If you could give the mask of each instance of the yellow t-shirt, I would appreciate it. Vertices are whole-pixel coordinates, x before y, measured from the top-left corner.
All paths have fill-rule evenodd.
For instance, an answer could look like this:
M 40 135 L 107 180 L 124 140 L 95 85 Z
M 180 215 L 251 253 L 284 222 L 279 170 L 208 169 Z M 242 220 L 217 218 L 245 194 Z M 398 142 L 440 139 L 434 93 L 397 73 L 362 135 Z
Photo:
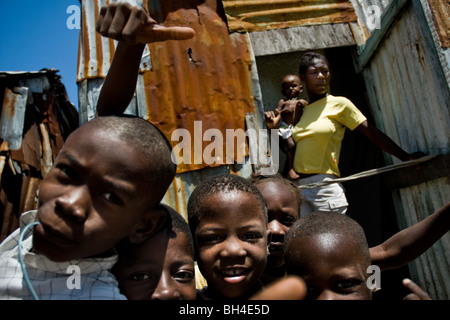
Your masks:
M 344 97 L 337 97 L 329 95 L 305 107 L 300 120 L 293 129 L 292 135 L 296 145 L 296 149 L 294 159 L 294 170 L 299 173 L 312 174 L 333 174 L 339 177 L 340 173 L 338 165 L 342 142 L 346 128 L 353 130 L 367 119 L 356 107 L 350 100 Z

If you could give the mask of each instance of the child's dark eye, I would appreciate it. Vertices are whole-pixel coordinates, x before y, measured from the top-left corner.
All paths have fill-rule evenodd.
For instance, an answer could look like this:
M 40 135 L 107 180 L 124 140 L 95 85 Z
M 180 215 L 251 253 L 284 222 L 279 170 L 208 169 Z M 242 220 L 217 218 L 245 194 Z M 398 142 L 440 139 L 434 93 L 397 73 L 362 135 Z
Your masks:
M 257 240 L 262 238 L 262 234 L 259 232 L 246 232 L 243 237 L 245 241 L 246 240 Z
M 281 223 L 286 226 L 291 226 L 296 220 L 295 221 L 294 217 L 290 216 L 285 216 L 287 217 L 283 217 L 280 222 Z
M 137 273 L 130 276 L 130 279 L 137 281 L 143 281 L 150 280 L 151 278 L 151 276 L 149 274 L 145 273 Z
M 76 171 L 72 168 L 69 166 L 63 164 L 60 164 L 56 165 L 56 167 L 60 172 L 64 178 L 66 178 L 74 180 L 76 177 Z
M 123 205 L 123 201 L 116 195 L 113 193 L 104 193 L 103 196 L 107 201 L 117 205 Z
M 195 277 L 193 272 L 192 271 L 182 270 L 177 272 L 176 273 L 173 277 L 176 281 L 183 282 L 189 282 L 193 280 L 194 280 Z
M 219 235 L 215 234 L 206 234 L 204 235 L 199 235 L 198 237 L 198 241 L 200 244 L 211 243 L 217 242 L 220 241 L 221 237 Z
M 344 291 L 349 290 L 358 286 L 363 282 L 361 281 L 363 280 L 351 278 L 353 279 L 347 279 L 341 280 L 336 283 L 336 288 L 339 290 Z

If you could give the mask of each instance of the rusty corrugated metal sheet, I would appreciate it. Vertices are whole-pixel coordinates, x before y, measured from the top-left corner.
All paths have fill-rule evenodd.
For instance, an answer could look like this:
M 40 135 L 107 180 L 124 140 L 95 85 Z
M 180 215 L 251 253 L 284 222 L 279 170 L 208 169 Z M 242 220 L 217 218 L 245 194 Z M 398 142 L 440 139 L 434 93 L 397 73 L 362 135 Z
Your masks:
M 194 121 L 202 121 L 202 135 L 208 128 L 219 129 L 225 138 L 227 129 L 245 129 L 245 117 L 247 113 L 253 113 L 262 125 L 262 105 L 255 59 L 250 48 L 248 36 L 244 34 L 229 34 L 220 3 L 215 1 L 150 1 L 152 6 L 150 11 L 145 1 L 128 1 L 146 7 L 157 21 L 166 25 L 175 24 L 189 25 L 197 32 L 195 38 L 190 40 L 166 42 L 148 45 L 142 63 L 135 94 L 125 113 L 137 115 L 150 121 L 160 128 L 169 139 L 175 129 L 187 129 L 194 138 Z M 103 81 L 109 68 L 105 61 L 110 61 L 114 53 L 115 43 L 95 36 L 95 19 L 90 18 L 83 23 L 80 41 L 80 53 L 78 79 L 80 115 L 82 123 L 91 120 L 95 115 L 96 105 Z M 243 164 L 220 165 L 194 164 L 180 164 L 176 177 L 164 197 L 163 202 L 174 208 L 186 218 L 187 202 L 192 191 L 199 182 L 211 175 L 223 172 L 228 172 L 246 177 L 252 173 L 252 165 L 247 162 Z M 91 17 L 105 1 L 95 0 L 82 0 L 82 17 Z M 211 143 L 203 142 L 202 150 Z
M 78 59 L 77 81 L 81 81 L 87 79 L 95 79 L 100 77 L 104 78 L 107 74 L 114 55 L 115 49 L 117 42 L 111 39 L 103 37 L 95 31 L 95 24 L 101 8 L 104 4 L 115 1 L 106 1 L 100 0 L 96 1 L 86 0 L 81 0 L 82 12 L 82 35 L 80 32 Z M 149 59 L 148 50 L 145 51 L 141 66 L 141 71 L 149 70 L 151 66 Z M 142 0 L 129 0 L 129 2 L 135 5 L 143 6 Z
M 441 47 L 446 48 L 450 48 L 450 1 L 446 0 L 428 0 L 433 17 L 433 22 L 434 22 L 441 45 Z
M 28 95 L 28 88 L 24 87 L 15 87 L 11 88 L 6 88 L 4 94 L 0 123 L 0 137 L 10 150 L 17 150 L 21 147 L 26 106 Z
M 148 53 L 143 55 L 151 60 L 140 67 L 142 74 L 139 79 L 137 87 L 134 111 L 158 126 L 170 140 L 175 129 L 187 129 L 194 138 L 194 121 L 202 121 L 201 137 L 207 129 L 218 129 L 224 136 L 227 129 L 245 129 L 245 114 L 251 112 L 256 112 L 257 104 L 252 85 L 252 75 L 255 71 L 251 53 L 246 35 L 238 34 L 230 36 L 226 22 L 219 12 L 215 1 L 198 1 L 151 1 L 152 10 L 161 16 L 154 18 L 166 25 L 181 24 L 192 27 L 196 33 L 195 39 L 148 44 Z M 114 51 L 114 43 L 95 34 L 95 16 L 104 1 L 96 0 L 83 0 L 82 5 L 83 27 L 81 40 L 78 78 L 80 97 L 80 112 L 85 115 L 83 121 L 90 120 L 95 114 L 95 105 L 101 81 L 92 87 L 90 83 L 106 76 Z M 193 145 L 191 163 L 181 163 L 178 168 L 179 173 L 225 164 L 225 162 L 216 164 L 195 163 Z M 211 141 L 203 142 L 202 151 Z M 147 1 L 142 4 L 147 7 Z M 135 1 L 138 5 L 143 2 Z
M 177 210 L 186 220 L 187 218 L 187 203 L 191 194 L 197 185 L 202 181 L 213 175 L 225 173 L 231 173 L 246 178 L 250 176 L 252 172 L 252 168 L 248 163 L 243 165 L 229 165 L 212 168 L 206 168 L 202 170 L 198 170 L 177 174 L 174 180 L 163 199 L 162 202 Z
M 396 23 L 390 29 L 388 35 L 377 49 L 370 61 L 363 71 L 374 116 L 378 126 L 407 151 L 420 150 L 429 154 L 450 154 L 450 92 L 443 73 L 439 71 L 442 67 L 434 49 L 427 45 L 427 40 L 420 26 L 427 22 L 418 20 L 417 7 L 409 5 Z M 410 187 L 402 188 L 394 193 L 396 209 L 400 227 L 404 228 L 410 226 L 436 211 L 450 201 L 450 190 L 449 177 L 441 177 Z M 450 299 L 450 235 L 446 234 L 424 254 L 410 264 L 410 271 L 415 281 L 435 299 Z M 399 161 L 386 154 L 388 163 Z
M 41 181 L 46 175 L 64 142 L 65 138 L 77 127 L 79 122 L 77 110 L 69 101 L 64 87 L 56 70 L 44 70 L 34 72 L 0 72 L 0 96 L 2 103 L 2 109 L 0 123 L 1 131 L 0 146 L 0 202 L 0 216 L 1 230 L 0 241 L 18 227 L 18 217 L 22 212 L 37 208 L 37 191 Z
M 249 32 L 292 27 L 297 26 L 355 22 L 357 17 L 352 4 L 347 0 L 308 0 L 304 1 L 290 0 L 224 0 L 223 4 L 228 21 L 229 28 L 231 32 Z

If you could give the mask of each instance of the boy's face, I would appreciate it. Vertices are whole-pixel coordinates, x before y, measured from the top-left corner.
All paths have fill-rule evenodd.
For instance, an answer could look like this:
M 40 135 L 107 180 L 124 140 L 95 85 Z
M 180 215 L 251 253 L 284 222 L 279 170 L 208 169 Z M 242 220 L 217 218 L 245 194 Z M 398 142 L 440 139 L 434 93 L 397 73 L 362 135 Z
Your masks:
M 314 235 L 316 236 L 298 237 L 290 244 L 289 261 L 287 268 L 288 274 L 294 274 L 302 277 L 306 284 L 308 291 L 306 300 L 371 300 L 371 292 L 366 285 L 367 277 L 366 273 L 368 265 L 364 261 L 363 255 L 353 241 L 344 235 L 339 236 L 328 234 Z
M 304 81 L 306 90 L 308 94 L 308 96 L 313 95 L 324 95 L 328 92 L 330 81 L 330 72 L 328 64 L 324 61 L 320 59 L 314 59 L 312 65 L 307 68 L 306 75 L 301 75 L 302 80 Z
M 178 232 L 175 237 L 170 237 L 166 230 L 163 230 L 141 245 L 137 247 L 123 259 L 119 257 L 119 261 L 114 268 L 114 272 L 119 282 L 119 287 L 122 293 L 130 300 L 195 300 L 196 296 L 194 260 L 186 235 L 182 232 Z
M 55 261 L 65 261 L 99 255 L 115 246 L 121 239 L 130 235 L 143 219 L 148 213 L 151 201 L 152 188 L 142 182 L 142 175 L 148 171 L 148 161 L 132 147 L 113 134 L 96 129 L 92 124 L 78 129 L 70 136 L 61 150 L 52 168 L 40 186 L 37 220 L 41 222 L 34 230 L 34 251 L 44 255 Z
M 286 97 L 290 99 L 297 98 L 301 92 L 302 90 L 302 85 L 299 78 L 296 76 L 288 76 L 283 79 L 282 86 L 282 94 L 286 96 Z
M 223 296 L 229 298 L 237 298 L 247 294 L 252 287 L 263 273 L 267 258 L 267 229 L 261 206 L 255 195 L 240 191 L 231 191 L 229 192 L 219 192 L 205 198 L 200 209 L 204 212 L 195 233 L 195 239 L 198 250 L 198 259 L 199 267 L 203 275 L 208 282 L 208 286 L 219 292 Z
M 268 231 L 270 234 L 269 252 L 267 266 L 271 268 L 277 268 L 284 265 L 283 246 L 285 236 L 294 222 L 299 219 L 298 204 L 289 187 L 281 183 L 271 181 L 267 182 L 259 183 L 256 185 L 262 194 L 266 204 L 268 212 Z

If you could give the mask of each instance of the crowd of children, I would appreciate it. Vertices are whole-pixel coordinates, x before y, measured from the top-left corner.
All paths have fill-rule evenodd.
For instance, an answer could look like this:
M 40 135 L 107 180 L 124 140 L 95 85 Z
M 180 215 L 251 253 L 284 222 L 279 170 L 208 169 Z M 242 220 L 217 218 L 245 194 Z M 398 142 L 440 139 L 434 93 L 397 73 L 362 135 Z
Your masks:
M 383 270 L 404 265 L 421 255 L 450 229 L 450 203 L 420 222 L 399 232 L 378 246 L 369 248 L 362 227 L 349 216 L 322 209 L 304 215 L 303 205 L 310 197 L 302 194 L 296 183 L 280 175 L 243 177 L 232 174 L 213 175 L 198 184 L 188 199 L 188 214 L 187 221 L 174 209 L 162 204 L 161 200 L 175 176 L 176 168 L 171 159 L 171 147 L 166 137 L 151 123 L 137 117 L 121 115 L 131 99 L 144 42 L 185 39 L 193 35 L 189 28 L 166 28 L 159 26 L 140 8 L 124 3 L 112 3 L 102 9 L 97 30 L 104 36 L 119 40 L 117 51 L 99 100 L 97 117 L 76 130 L 70 135 L 40 187 L 38 209 L 22 214 L 20 227 L 0 244 L 0 299 L 46 299 L 136 300 L 321 299 L 336 300 L 372 298 L 372 290 L 367 284 L 367 267 L 375 264 Z M 369 126 L 364 117 L 343 100 L 325 95 L 326 79 L 315 85 L 305 81 L 310 104 L 292 99 L 302 89 L 297 77 L 285 78 L 295 89 L 283 91 L 286 97 L 274 112 L 266 117 L 277 128 L 279 120 L 293 121 L 292 138 L 299 144 L 304 116 L 313 117 L 316 109 L 324 108 L 334 101 L 340 106 L 345 103 L 354 115 L 350 129 L 364 127 L 361 132 L 375 135 L 385 142 L 389 140 Z M 314 55 L 302 78 L 308 77 L 310 67 L 320 70 L 309 76 L 321 79 L 329 66 L 322 57 Z M 297 146 L 290 178 L 312 173 L 296 158 L 307 159 L 309 153 L 299 154 Z M 67 269 L 77 265 L 81 271 L 80 290 L 72 290 L 67 284 Z M 408 299 L 431 299 L 409 279 L 403 282 L 412 292 Z M 195 262 L 206 281 L 206 287 L 196 288 Z M 402 152 L 395 154 L 404 159 L 416 156 Z M 142 28 L 148 32 L 142 41 Z

